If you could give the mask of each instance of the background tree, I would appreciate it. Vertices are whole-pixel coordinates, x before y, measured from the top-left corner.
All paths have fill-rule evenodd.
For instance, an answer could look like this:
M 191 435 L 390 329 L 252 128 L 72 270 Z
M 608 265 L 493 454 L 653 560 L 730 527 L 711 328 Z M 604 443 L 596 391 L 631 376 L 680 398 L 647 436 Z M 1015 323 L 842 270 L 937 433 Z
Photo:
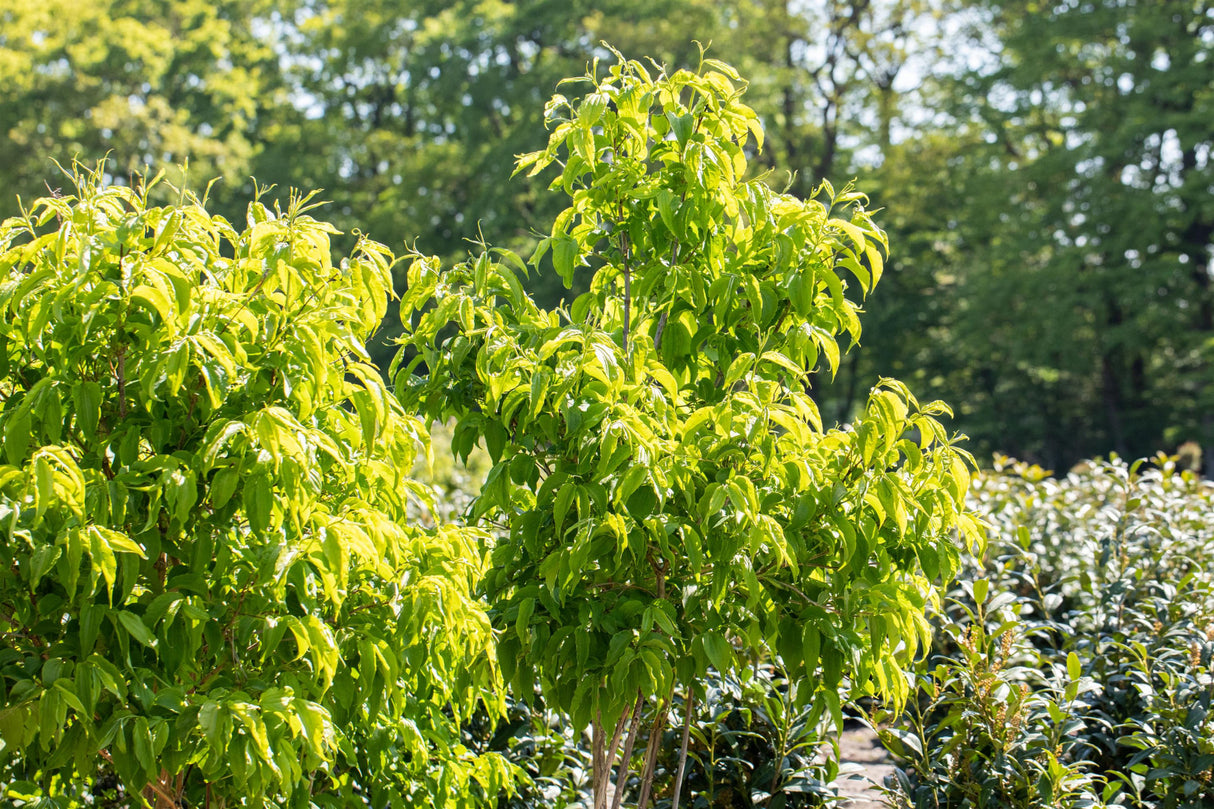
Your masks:
M 153 165 L 175 173 L 177 164 L 189 161 L 193 178 L 224 180 L 212 190 L 211 204 L 234 218 L 244 215 L 241 200 L 252 196 L 250 178 L 263 143 L 276 137 L 271 113 L 289 104 L 289 90 L 283 83 L 274 35 L 281 30 L 292 5 L 261 0 L 178 0 L 168 3 L 145 0 L 103 0 L 85 5 L 67 0 L 16 0 L 0 9 L 0 156 L 5 215 L 14 212 L 13 195 L 32 200 L 70 181 L 54 168 L 53 160 L 69 168 L 75 158 L 93 164 L 108 155 L 107 171 L 124 181 Z
M 37 154 L 94 159 L 110 149 L 117 177 L 150 161 L 190 159 L 198 177 L 225 176 L 211 194 L 212 209 L 238 216 L 249 173 L 282 187 L 324 187 L 337 225 L 458 261 L 478 238 L 528 254 L 557 210 L 535 185 L 505 182 L 515 155 L 543 147 L 538 109 L 561 77 L 579 73 L 606 40 L 673 65 L 694 65 L 693 39 L 711 43 L 752 78 L 750 102 L 770 135 L 766 151 L 750 155 L 753 171 L 779 166 L 767 182 L 805 197 L 825 178 L 839 186 L 861 173 L 899 248 L 890 258 L 890 281 L 871 299 L 868 344 L 849 356 L 833 385 L 816 379 L 812 392 L 828 422 L 849 420 L 862 404 L 862 393 L 882 376 L 917 377 L 925 392 L 959 403 L 958 422 L 983 457 L 1000 449 L 1062 468 L 1085 456 L 1116 451 L 1137 456 L 1192 440 L 1214 442 L 1208 384 L 1210 325 L 1209 106 L 1210 14 L 1203 4 L 1098 2 L 1086 7 L 991 0 L 768 0 L 557 3 L 535 0 L 397 4 L 374 0 L 301 0 L 289 5 L 230 0 L 218 4 L 109 2 L 77 14 L 58 4 L 19 0 L 3 10 L 4 58 L 0 64 L 0 185 L 29 197 L 42 192 L 48 166 Z M 547 305 L 564 298 L 561 283 L 544 267 L 524 283 Z M 385 369 L 399 326 L 392 314 L 370 351 Z M 352 236 L 335 238 L 338 251 L 353 247 Z
M 475 538 L 467 530 L 419 528 L 415 505 L 428 495 L 406 476 L 426 429 L 390 396 L 362 347 L 386 310 L 393 256 L 365 238 L 337 265 L 331 260 L 330 226 L 311 218 L 305 198 L 278 212 L 254 202 L 240 231 L 185 192 L 173 206 L 153 207 L 146 186 L 101 188 L 97 174 L 80 181 L 76 197 L 44 198 L 0 227 L 0 425 L 4 454 L 0 480 L 0 786 L 7 801 L 49 800 L 51 805 L 192 806 L 352 806 L 473 805 L 502 785 L 509 771 L 495 756 L 471 757 L 461 743 L 461 724 L 479 705 L 492 716 L 502 708 L 489 624 L 473 594 L 483 566 Z
M 713 37 L 716 5 L 702 0 L 678 0 L 552 3 L 547 0 L 402 4 L 385 0 L 307 2 L 298 16 L 299 39 L 292 44 L 292 78 L 308 101 L 297 119 L 259 163 L 259 177 L 283 177 L 302 187 L 329 187 L 339 225 L 365 227 L 423 251 L 456 260 L 468 255 L 469 239 L 481 238 L 522 251 L 534 249 L 537 228 L 556 214 L 551 199 L 532 186 L 508 183 L 516 155 L 543 147 L 542 105 L 564 77 L 580 74 L 608 40 L 623 48 L 682 63 L 692 58 L 695 36 Z M 387 339 L 400 332 L 393 312 L 372 348 L 373 357 L 384 368 L 396 350 Z M 545 302 L 554 303 L 564 295 L 558 278 L 545 271 L 527 283 Z
M 946 123 L 959 144 L 938 181 L 957 192 L 935 209 L 936 228 L 915 225 L 922 234 L 945 234 L 921 259 L 949 281 L 951 296 L 929 367 L 939 368 L 928 389 L 967 403 L 958 422 L 985 448 L 998 448 L 1062 467 L 1090 455 L 1113 451 L 1134 457 L 1195 438 L 1206 445 L 1214 440 L 1210 418 L 1211 260 L 1212 225 L 1209 108 L 1214 21 L 1207 8 L 1186 3 L 1056 5 L 1045 8 L 1032 3 L 974 2 L 970 68 L 959 74 Z

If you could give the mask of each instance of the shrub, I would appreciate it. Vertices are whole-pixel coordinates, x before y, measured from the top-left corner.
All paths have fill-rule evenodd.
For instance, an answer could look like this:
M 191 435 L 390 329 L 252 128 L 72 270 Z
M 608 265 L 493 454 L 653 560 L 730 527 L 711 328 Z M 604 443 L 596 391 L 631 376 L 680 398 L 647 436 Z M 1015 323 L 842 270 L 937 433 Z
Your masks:
M 670 725 L 662 731 L 651 790 L 655 803 L 669 805 L 678 781 L 689 806 L 784 807 L 822 807 L 838 801 L 830 784 L 840 772 L 837 759 L 820 754 L 828 743 L 827 721 L 811 722 L 811 710 L 797 705 L 796 684 L 785 679 L 778 664 L 762 663 L 728 678 L 711 672 L 703 684 L 704 698 L 699 707 L 683 698 L 674 700 Z M 478 724 L 473 732 L 477 749 L 503 752 L 523 773 L 513 794 L 499 805 L 504 809 L 527 809 L 531 807 L 592 805 L 592 742 L 585 730 L 572 727 L 562 713 L 511 699 L 507 719 L 492 728 Z M 689 731 L 689 746 L 680 782 L 679 778 L 682 727 Z M 638 737 L 636 748 L 648 747 L 648 734 Z M 639 787 L 640 777 L 634 777 L 631 786 Z M 691 725 L 685 724 L 691 708 Z
M 311 218 L 308 197 L 294 197 L 285 211 L 251 203 L 243 230 L 207 213 L 201 200 L 183 191 L 176 206 L 150 207 L 145 186 L 103 188 L 93 175 L 79 178 L 76 197 L 44 198 L 0 226 L 0 419 L 4 454 L 0 477 L 0 782 L 7 802 L 46 805 L 262 806 L 272 801 L 292 806 L 409 805 L 470 805 L 509 774 L 498 757 L 470 757 L 461 745 L 460 723 L 480 703 L 492 714 L 501 708 L 487 618 L 472 594 L 483 568 L 476 541 L 467 531 L 411 527 L 407 504 L 428 494 L 406 476 L 425 430 L 389 395 L 362 347 L 385 313 L 393 256 L 365 238 L 350 258 L 331 262 L 328 225 Z
M 986 564 L 962 577 L 971 582 L 953 591 L 953 607 L 941 617 L 934 655 L 919 669 L 923 700 L 908 729 L 886 732 L 891 747 L 907 758 L 909 776 L 899 791 L 915 806 L 1004 806 L 1104 805 L 1142 808 L 1207 806 L 1214 801 L 1214 675 L 1214 487 L 1162 456 L 1151 467 L 1117 461 L 1083 464 L 1057 480 L 1034 467 L 1003 462 L 997 472 L 977 478 L 972 499 L 990 528 Z M 1039 795 L 999 802 L 987 784 L 1036 785 Z

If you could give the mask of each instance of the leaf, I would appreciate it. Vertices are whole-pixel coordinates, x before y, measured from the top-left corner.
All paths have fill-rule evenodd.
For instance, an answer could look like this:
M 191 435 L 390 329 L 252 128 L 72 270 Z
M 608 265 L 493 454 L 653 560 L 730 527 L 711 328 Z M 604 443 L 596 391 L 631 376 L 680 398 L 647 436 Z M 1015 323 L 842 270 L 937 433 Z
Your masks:
M 564 282 L 567 288 L 571 286 L 574 269 L 579 250 L 578 241 L 568 236 L 562 235 L 553 239 L 552 246 L 553 266 L 558 275 Z
M 495 464 L 500 462 L 507 443 L 507 435 L 505 427 L 498 420 L 490 420 L 483 426 L 483 435 L 486 449 L 491 461 Z
M 554 528 L 559 531 L 563 528 L 568 510 L 577 492 L 577 485 L 572 482 L 565 482 L 558 491 L 555 500 L 553 508 L 554 522 Z
M 521 642 L 527 643 L 530 633 L 529 622 L 536 603 L 534 598 L 528 597 L 521 600 L 519 605 L 517 617 L 515 623 L 515 630 Z
M 100 407 L 102 399 L 101 387 L 98 383 L 90 380 L 84 380 L 73 386 L 73 403 L 77 427 L 86 439 L 92 439 L 96 434 L 100 416 Z
M 273 496 L 268 478 L 265 474 L 255 474 L 246 483 L 243 501 L 250 527 L 254 532 L 263 533 L 267 531 L 271 522 L 273 503 Z
M 803 623 L 801 648 L 803 662 L 806 672 L 814 672 L 818 665 L 821 646 L 821 635 L 816 626 L 810 620 Z
M 235 492 L 240 482 L 239 471 L 233 467 L 218 470 L 211 483 L 209 499 L 212 507 L 220 510 L 228 503 Z
M 82 721 L 87 721 L 91 719 L 90 712 L 86 711 L 84 705 L 76 694 L 68 685 L 68 681 L 61 678 L 54 681 L 54 686 L 60 693 L 61 698 L 74 710 L 79 714 Z
M 726 639 L 717 631 L 708 631 L 701 637 L 708 660 L 718 673 L 724 675 L 732 670 L 733 649 Z
M 50 505 L 57 500 L 54 482 L 54 472 L 49 460 L 46 455 L 37 452 L 34 459 L 35 502 L 36 514 L 37 519 L 41 519 Z
M 897 728 L 889 727 L 881 730 L 881 740 L 894 755 L 904 760 L 911 760 L 912 756 L 921 759 L 923 755 L 922 742 L 914 732 Z
M 607 93 L 596 91 L 586 96 L 579 105 L 578 116 L 581 124 L 588 127 L 596 125 L 609 104 Z
M 129 634 L 146 647 L 155 649 L 158 640 L 138 615 L 126 610 L 122 610 L 116 614 L 121 625 Z
M 690 438 L 694 437 L 700 428 L 714 417 L 715 409 L 713 406 L 704 406 L 693 412 L 685 421 L 683 425 L 683 439 L 685 442 Z
M 142 304 L 151 311 L 158 315 L 164 328 L 171 334 L 175 332 L 176 318 L 175 305 L 161 284 L 150 285 L 144 284 L 136 287 L 131 294 L 131 301 Z
M 668 189 L 663 188 L 659 192 L 656 198 L 660 218 L 666 227 L 672 234 L 679 235 L 680 231 L 676 229 L 675 210 L 674 212 L 675 195 Z
M 106 539 L 104 534 L 94 526 L 90 526 L 84 531 L 87 535 L 90 559 L 93 567 L 93 573 L 94 579 L 99 572 L 106 584 L 107 592 L 112 593 L 113 587 L 117 577 L 117 562 L 114 553 Z
M 4 428 L 4 436 L 5 454 L 9 464 L 13 466 L 22 466 L 31 440 L 31 420 L 29 408 L 19 407 L 14 414 L 7 419 Z
M 133 553 L 143 559 L 147 558 L 144 549 L 125 534 L 103 526 L 95 525 L 89 527 L 89 530 L 97 532 L 112 551 L 126 553 Z
M 973 597 L 976 604 L 980 605 L 985 602 L 988 591 L 989 581 L 985 579 L 978 579 L 973 582 L 972 587 Z
M 540 366 L 536 368 L 532 376 L 530 388 L 530 418 L 536 418 L 543 410 L 546 403 L 546 396 L 552 380 L 552 373 L 548 368 Z
M 666 118 L 670 125 L 672 131 L 675 135 L 678 143 L 680 147 L 684 147 L 690 139 L 694 125 L 694 116 L 690 113 L 679 115 L 672 111 L 666 113 Z
M 866 245 L 865 250 L 865 254 L 868 260 L 871 271 L 871 283 L 865 286 L 869 289 L 877 284 L 883 274 L 884 265 L 881 253 L 878 247 L 871 243 Z
M 1077 682 L 1080 678 L 1082 674 L 1082 666 L 1077 654 L 1073 651 L 1068 653 L 1066 663 L 1068 678 L 1073 682 Z
M 143 776 L 150 781 L 159 774 L 159 769 L 153 748 L 151 731 L 147 717 L 137 716 L 132 729 L 132 735 L 135 757 L 143 771 Z
M 786 356 L 778 352 L 769 351 L 760 356 L 760 361 L 772 363 L 792 373 L 798 379 L 804 375 L 804 369 L 800 367 Z

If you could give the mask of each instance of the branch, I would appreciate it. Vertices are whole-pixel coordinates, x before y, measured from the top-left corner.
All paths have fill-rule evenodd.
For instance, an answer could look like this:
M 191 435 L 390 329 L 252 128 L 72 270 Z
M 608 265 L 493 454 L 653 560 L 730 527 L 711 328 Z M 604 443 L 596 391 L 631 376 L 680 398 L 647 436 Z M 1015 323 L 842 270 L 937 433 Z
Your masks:
M 673 698 L 674 688 L 672 684 L 670 692 L 656 715 L 650 730 L 650 735 L 645 755 L 643 768 L 641 776 L 641 790 L 635 809 L 645 809 L 648 804 L 656 768 L 657 755 Z
M 680 800 L 689 744 L 690 728 L 695 706 L 695 690 L 689 689 L 684 708 L 685 712 L 684 725 L 680 751 L 675 779 L 671 809 L 679 809 Z
M 625 743 L 619 768 L 617 775 L 612 804 L 612 809 L 620 809 L 623 794 L 626 788 L 632 750 L 640 724 L 641 711 L 643 704 L 643 696 L 639 693 L 633 714 L 628 736 Z
M 627 355 L 631 313 L 631 272 L 629 258 L 630 244 L 627 232 L 621 233 L 621 249 L 624 266 L 624 304 L 622 348 Z
M 603 732 L 601 711 L 599 711 L 592 726 L 592 787 L 593 809 L 602 809 L 601 800 L 603 793 L 600 787 L 604 768 L 605 755 L 603 745 Z

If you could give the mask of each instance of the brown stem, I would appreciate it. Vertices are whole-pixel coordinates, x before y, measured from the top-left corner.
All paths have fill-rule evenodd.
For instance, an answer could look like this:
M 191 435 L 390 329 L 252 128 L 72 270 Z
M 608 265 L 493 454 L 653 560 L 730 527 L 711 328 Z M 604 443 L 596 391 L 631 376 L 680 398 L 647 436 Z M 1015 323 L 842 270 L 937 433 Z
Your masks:
M 689 689 L 684 708 L 685 712 L 684 725 L 680 751 L 675 779 L 671 809 L 679 809 L 683 781 L 689 745 L 690 730 L 695 704 L 695 691 Z
M 665 575 L 668 565 L 665 559 L 656 560 L 651 551 L 647 553 L 647 558 L 655 574 L 657 598 L 661 599 L 665 599 Z
M 125 418 L 127 414 L 126 410 L 125 393 L 125 346 L 119 353 L 117 359 L 117 374 L 118 400 L 119 414 L 121 418 Z
M 655 718 L 650 730 L 650 735 L 645 755 L 642 773 L 640 794 L 635 809 L 645 809 L 648 804 L 656 768 L 657 755 L 667 722 L 669 711 L 673 698 L 673 688 L 663 703 Z
M 599 767 L 593 774 L 593 785 L 596 809 L 606 809 L 606 799 L 607 789 L 610 783 L 610 773 L 611 767 L 617 755 L 624 729 L 631 714 L 629 707 L 617 720 L 612 738 L 603 755 Z M 601 726 L 601 713 L 599 722 Z
M 176 798 L 164 792 L 162 787 L 155 782 L 150 782 L 145 787 L 143 796 L 146 801 L 149 792 L 154 796 L 158 798 L 158 808 L 173 809 L 178 806 Z M 112 756 L 107 749 L 103 749 L 98 752 L 100 757 L 113 766 L 114 764 Z M 159 780 L 163 782 L 168 780 L 168 775 L 163 770 Z
M 177 805 L 176 800 L 163 791 L 160 787 L 153 783 L 149 783 L 144 789 L 144 799 L 147 800 L 150 796 L 156 799 L 154 805 L 155 809 L 176 809 Z
M 643 703 L 643 696 L 638 694 L 627 738 L 625 742 L 617 775 L 612 804 L 612 809 L 620 809 L 623 794 L 626 788 L 632 751 L 639 728 Z
M 601 782 L 605 758 L 602 720 L 600 711 L 592 725 L 592 777 L 593 805 L 594 809 L 602 809 L 604 795 L 601 789 Z
M 663 334 L 667 324 L 668 318 L 668 311 L 663 311 L 659 319 L 654 339 L 655 351 L 660 352 Z
M 622 345 L 624 352 L 627 353 L 630 328 L 631 308 L 631 275 L 629 259 L 629 242 L 628 235 L 625 231 L 621 238 L 622 255 L 624 264 L 624 311 Z

